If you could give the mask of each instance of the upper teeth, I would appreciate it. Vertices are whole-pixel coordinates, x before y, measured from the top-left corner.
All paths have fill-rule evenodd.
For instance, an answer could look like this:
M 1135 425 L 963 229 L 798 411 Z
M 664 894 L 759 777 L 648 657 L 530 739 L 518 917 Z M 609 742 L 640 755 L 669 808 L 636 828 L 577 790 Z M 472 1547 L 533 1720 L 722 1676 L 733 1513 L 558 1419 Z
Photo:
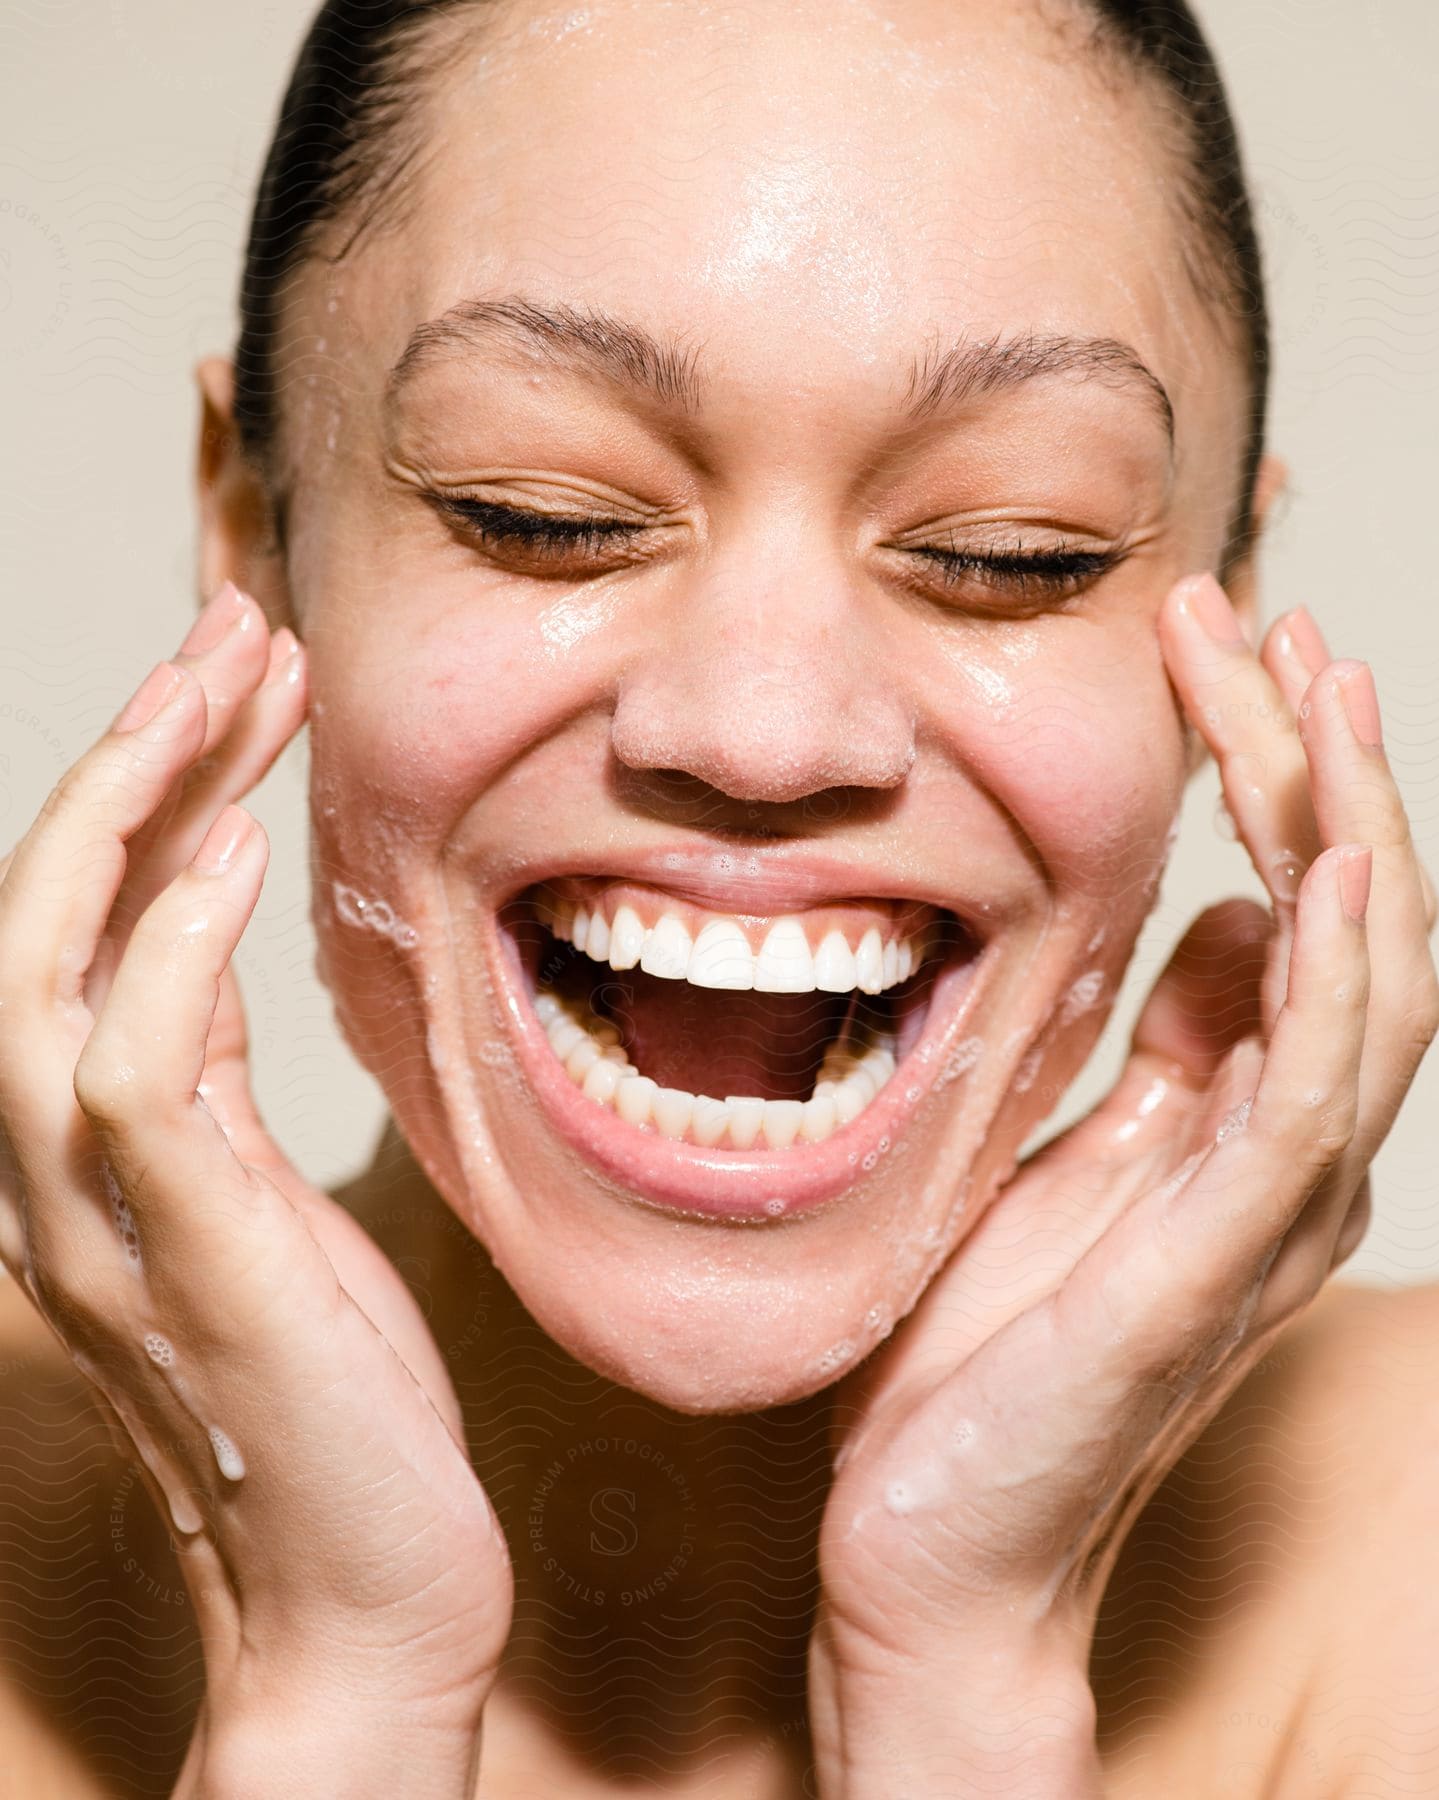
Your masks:
M 736 918 L 711 916 L 693 937 L 681 917 L 667 911 L 647 928 L 633 907 L 622 902 L 609 921 L 602 911 L 561 907 L 550 928 L 593 960 L 620 972 L 636 967 L 655 977 L 685 981 L 702 988 L 784 993 L 860 991 L 874 995 L 904 981 L 923 960 L 925 948 L 922 938 L 883 938 L 878 928 L 871 925 L 853 947 L 839 929 L 830 929 L 813 950 L 800 917 L 781 917 L 770 926 L 757 952 Z

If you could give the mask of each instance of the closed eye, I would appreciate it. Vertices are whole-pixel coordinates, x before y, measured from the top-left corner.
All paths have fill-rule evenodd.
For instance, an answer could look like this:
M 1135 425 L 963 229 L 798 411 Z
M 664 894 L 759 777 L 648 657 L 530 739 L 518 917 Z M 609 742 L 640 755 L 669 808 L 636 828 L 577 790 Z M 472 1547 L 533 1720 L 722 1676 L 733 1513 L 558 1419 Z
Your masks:
M 483 546 L 544 565 L 543 570 L 572 580 L 615 566 L 651 527 L 640 523 L 605 516 L 552 514 L 450 494 L 426 496 L 461 532 Z M 1030 551 L 1020 539 L 1011 544 L 987 544 L 981 549 L 926 545 L 905 547 L 901 553 L 919 558 L 935 567 L 941 586 L 956 587 L 968 582 L 1024 599 L 1065 597 L 1083 588 L 1123 560 L 1123 551 L 1077 549 L 1063 541 Z M 603 569 L 575 570 L 575 559 L 605 557 Z

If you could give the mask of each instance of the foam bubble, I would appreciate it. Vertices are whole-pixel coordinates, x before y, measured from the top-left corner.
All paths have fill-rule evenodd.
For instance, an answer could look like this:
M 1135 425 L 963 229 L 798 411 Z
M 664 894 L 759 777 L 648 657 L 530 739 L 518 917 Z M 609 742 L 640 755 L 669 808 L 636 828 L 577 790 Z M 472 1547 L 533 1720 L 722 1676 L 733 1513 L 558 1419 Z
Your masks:
M 228 1435 L 219 1426 L 210 1426 L 207 1434 L 221 1474 L 228 1480 L 239 1481 L 245 1476 L 246 1469 L 242 1456 Z
M 396 915 L 390 904 L 382 899 L 365 896 L 348 884 L 336 881 L 332 886 L 335 911 L 342 922 L 358 929 L 367 929 L 390 939 L 402 948 L 413 948 L 419 941 L 418 933 L 413 927 Z
M 143 1273 L 143 1261 L 136 1224 L 131 1210 L 108 1163 L 101 1162 L 100 1171 L 101 1185 L 110 1204 L 111 1214 L 128 1263 L 134 1273 Z
M 1095 969 L 1082 974 L 1071 986 L 1067 992 L 1061 1007 L 1061 1023 L 1067 1025 L 1072 1023 L 1096 1005 L 1104 986 L 1105 976 L 1103 970 Z

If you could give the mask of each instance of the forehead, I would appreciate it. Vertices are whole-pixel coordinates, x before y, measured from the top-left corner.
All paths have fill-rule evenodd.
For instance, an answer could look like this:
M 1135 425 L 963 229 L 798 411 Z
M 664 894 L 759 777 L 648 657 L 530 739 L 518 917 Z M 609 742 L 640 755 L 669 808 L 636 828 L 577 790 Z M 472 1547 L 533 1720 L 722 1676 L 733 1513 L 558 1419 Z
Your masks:
M 1019 330 L 1101 336 L 1130 343 L 1171 388 L 1213 389 L 1214 332 L 1185 279 L 1154 111 L 1129 83 L 1108 83 L 1039 9 L 1005 0 L 775 0 L 761 9 L 706 5 L 702 0 L 615 0 L 558 8 L 517 0 L 488 14 L 462 9 L 456 49 L 425 102 L 425 149 L 408 176 L 402 226 L 356 259 L 351 288 L 378 353 L 393 361 L 415 326 L 467 298 L 521 291 L 604 308 L 704 342 L 708 370 L 815 392 L 872 385 L 893 396 L 895 371 L 934 335 L 994 338 Z

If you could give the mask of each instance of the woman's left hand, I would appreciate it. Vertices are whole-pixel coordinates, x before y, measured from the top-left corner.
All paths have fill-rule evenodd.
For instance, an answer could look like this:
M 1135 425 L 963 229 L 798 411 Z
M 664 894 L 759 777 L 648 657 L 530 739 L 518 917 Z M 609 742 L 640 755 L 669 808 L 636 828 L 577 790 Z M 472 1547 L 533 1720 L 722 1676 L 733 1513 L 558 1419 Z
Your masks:
M 1227 805 L 1274 907 L 1229 900 L 1198 919 L 1146 1003 L 1123 1076 L 1099 1108 L 1025 1164 L 887 1344 L 835 1390 L 836 1470 L 820 1537 L 820 1606 L 811 1651 L 812 1721 L 825 1800 L 992 1792 L 1018 1796 L 1099 1794 L 1086 1666 L 1098 1604 L 1124 1537 L 1158 1484 L 1288 1322 L 1308 1304 L 1362 1236 L 1369 1217 L 1367 1170 L 1439 1025 L 1439 987 L 1428 942 L 1435 906 L 1382 746 L 1371 674 L 1363 664 L 1333 661 L 1303 612 L 1279 620 L 1256 658 L 1219 586 L 1208 576 L 1179 583 L 1161 610 L 1160 637 L 1173 686 L 1220 767 Z

